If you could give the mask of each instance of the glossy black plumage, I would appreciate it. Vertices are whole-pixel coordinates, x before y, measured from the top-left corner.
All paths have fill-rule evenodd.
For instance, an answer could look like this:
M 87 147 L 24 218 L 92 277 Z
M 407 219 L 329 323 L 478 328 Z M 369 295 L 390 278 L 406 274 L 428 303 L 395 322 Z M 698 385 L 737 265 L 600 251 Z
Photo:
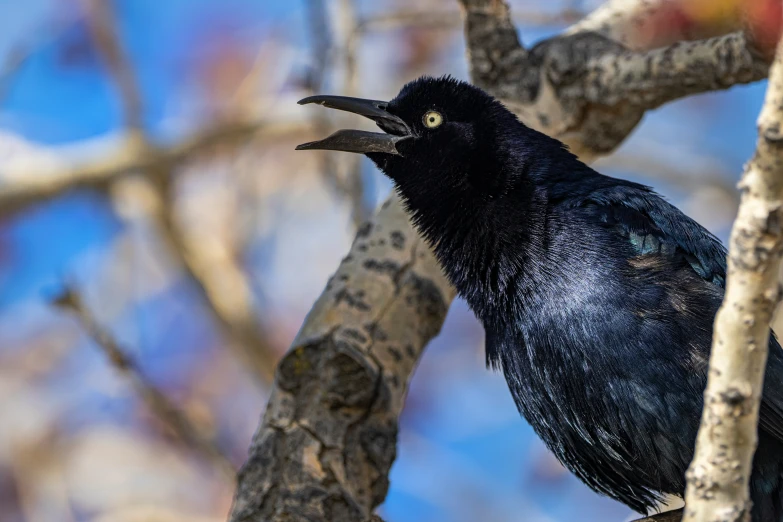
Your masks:
M 714 236 L 645 186 L 601 175 L 578 160 L 561 143 L 527 127 L 496 100 L 473 86 L 447 78 L 424 78 L 406 85 L 385 110 L 408 124 L 406 132 L 375 120 L 382 129 L 397 136 L 395 154 L 371 152 L 367 154 L 395 184 L 420 231 L 432 245 L 447 275 L 485 327 L 487 363 L 503 371 L 518 409 L 559 460 L 590 487 L 644 513 L 666 492 L 682 496 L 700 418 L 713 320 L 723 296 L 726 250 Z M 783 522 L 783 352 L 773 338 L 770 351 L 751 488 L 755 522 Z M 428 129 L 422 118 L 427 111 L 438 111 L 444 123 Z

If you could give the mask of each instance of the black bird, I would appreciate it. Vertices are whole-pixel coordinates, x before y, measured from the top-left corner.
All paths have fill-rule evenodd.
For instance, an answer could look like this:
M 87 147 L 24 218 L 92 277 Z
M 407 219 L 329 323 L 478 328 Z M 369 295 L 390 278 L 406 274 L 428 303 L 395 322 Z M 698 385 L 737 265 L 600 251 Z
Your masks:
M 343 129 L 323 140 L 300 145 L 298 149 L 332 149 L 366 154 L 394 183 L 419 231 L 430 242 L 445 273 L 485 327 L 487 364 L 503 371 L 517 408 L 557 458 L 591 488 L 643 513 L 653 510 L 663 494 L 684 495 L 686 470 L 691 460 L 702 408 L 713 321 L 723 297 L 727 251 L 713 235 L 644 185 L 604 176 L 578 160 L 562 143 L 524 125 L 496 99 L 472 85 L 449 78 L 422 78 L 407 84 L 390 103 L 333 96 L 313 96 L 300 101 L 360 114 L 374 120 L 385 134 Z M 772 337 L 760 415 L 759 438 L 751 482 L 754 522 L 783 522 L 783 351 Z

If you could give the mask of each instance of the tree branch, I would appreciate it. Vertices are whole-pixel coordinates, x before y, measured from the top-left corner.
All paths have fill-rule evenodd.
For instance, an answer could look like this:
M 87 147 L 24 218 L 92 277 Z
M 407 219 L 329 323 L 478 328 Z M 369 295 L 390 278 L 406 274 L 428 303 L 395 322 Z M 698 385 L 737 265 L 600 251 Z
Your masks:
M 146 378 L 134 359 L 128 355 L 110 333 L 101 327 L 83 303 L 79 295 L 71 288 L 66 288 L 63 294 L 55 300 L 56 305 L 75 314 L 84 328 L 93 338 L 99 348 L 103 351 L 111 365 L 129 381 L 136 392 L 149 409 L 184 442 L 211 461 L 224 475 L 234 481 L 237 472 L 232 463 L 217 446 L 214 440 L 204 436 L 198 428 L 194 426 L 184 413 L 169 400 L 167 396 Z
M 102 54 L 109 72 L 120 92 L 125 125 L 131 133 L 137 133 L 139 139 L 145 139 L 143 130 L 144 108 L 143 99 L 134 70 L 130 65 L 124 49 L 123 49 L 117 36 L 118 27 L 115 18 L 111 1 L 103 0 L 82 0 L 88 11 L 87 22 L 96 46 Z
M 780 42 L 771 73 L 764 104 L 758 122 L 759 137 L 755 154 L 746 167 L 740 186 L 742 195 L 738 215 L 731 234 L 725 297 L 715 322 L 708 383 L 704 395 L 705 404 L 694 457 L 687 475 L 685 522 L 706 522 L 719 519 L 728 522 L 750 520 L 751 503 L 748 486 L 757 439 L 757 426 L 772 315 L 780 297 L 778 272 L 783 250 L 783 115 L 783 42 Z
M 231 256 L 208 247 L 205 241 L 188 237 L 185 231 L 176 221 L 176 204 L 172 175 L 174 164 L 158 161 L 144 169 L 147 191 L 154 200 L 154 216 L 161 235 L 171 248 L 172 253 L 180 261 L 186 275 L 195 285 L 222 331 L 229 339 L 229 346 L 263 384 L 270 384 L 277 356 L 267 341 L 270 337 L 264 330 L 264 326 L 255 316 L 253 308 L 252 287 L 245 274 Z M 136 77 L 117 37 L 117 25 L 109 2 L 105 0 L 85 0 L 89 6 L 89 20 L 97 47 L 102 52 L 111 75 L 120 91 L 129 141 L 128 146 L 134 155 L 141 155 L 150 149 L 143 125 L 143 109 L 142 98 Z
M 766 77 L 769 68 L 766 60 L 750 46 L 743 33 L 734 33 L 701 41 L 676 43 L 667 48 L 644 51 L 630 51 L 622 45 L 597 33 L 568 32 L 545 41 L 528 51 L 520 45 L 506 3 L 495 0 L 460 0 L 467 13 L 466 26 L 470 70 L 474 83 L 503 100 L 528 125 L 568 144 L 582 159 L 589 161 L 614 150 L 637 125 L 646 111 L 688 95 L 727 88 L 733 85 L 757 81 Z
M 690 95 L 730 88 L 735 85 L 754 82 L 767 77 L 769 66 L 765 59 L 751 47 L 744 33 L 736 32 L 706 40 L 675 43 L 668 47 L 641 53 L 628 52 L 615 56 L 602 57 L 590 64 L 587 85 L 607 68 L 607 62 L 611 62 L 614 68 L 614 75 L 600 77 L 600 88 L 588 88 L 583 91 L 587 102 L 617 107 L 627 99 L 647 109 L 655 108 L 665 103 Z
M 339 54 L 343 75 L 341 86 L 344 95 L 354 97 L 359 96 L 359 72 L 357 66 L 357 50 L 358 38 L 354 37 L 357 24 L 356 4 L 354 0 L 337 0 L 335 11 L 334 35 L 335 51 Z M 350 204 L 353 225 L 357 228 L 369 218 L 372 212 L 372 208 L 368 208 L 364 200 L 364 185 L 361 169 L 361 161 L 362 157 L 358 155 L 326 152 L 332 156 L 332 164 L 335 168 L 337 176 L 341 179 L 341 190 Z M 338 121 L 348 121 L 356 119 L 356 115 L 337 114 Z
M 346 96 L 358 96 L 357 43 L 360 33 L 353 28 L 357 27 L 355 6 L 353 0 L 341 0 L 336 4 L 334 20 L 332 24 L 322 0 L 308 0 L 308 26 L 313 40 L 311 73 L 309 77 L 308 88 L 314 95 L 320 93 L 325 82 L 325 69 L 335 62 L 339 62 L 342 69 L 342 90 Z M 356 229 L 371 216 L 372 209 L 367 207 L 364 197 L 364 184 L 362 178 L 360 156 L 345 155 L 328 151 L 320 151 L 322 162 L 321 168 L 324 178 L 340 196 L 350 203 L 352 223 Z M 313 115 L 314 126 L 319 135 L 329 133 L 331 117 L 328 113 L 320 112 Z M 350 117 L 337 115 L 339 119 L 350 119 Z M 341 60 L 333 60 L 336 55 Z
M 161 174 L 160 165 L 178 165 L 188 158 L 218 146 L 246 141 L 254 137 L 271 138 L 299 135 L 311 127 L 302 123 L 268 122 L 260 120 L 246 121 L 233 121 L 199 131 L 175 144 L 164 148 L 149 145 L 140 147 L 137 141 L 131 138 L 123 140 L 117 148 L 103 152 L 101 157 L 85 162 L 74 164 L 66 159 L 58 160 L 55 165 L 42 168 L 36 164 L 36 158 L 29 158 L 14 162 L 14 171 L 3 175 L 8 181 L 0 183 L 0 218 L 7 218 L 29 207 L 57 197 L 67 191 L 87 188 L 104 190 L 121 178 L 140 171 L 153 171 Z

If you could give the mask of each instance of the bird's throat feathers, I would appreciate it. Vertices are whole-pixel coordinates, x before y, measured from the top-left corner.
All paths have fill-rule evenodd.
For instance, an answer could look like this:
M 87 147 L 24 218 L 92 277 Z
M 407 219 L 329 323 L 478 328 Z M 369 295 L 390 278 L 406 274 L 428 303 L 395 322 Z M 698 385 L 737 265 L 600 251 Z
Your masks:
M 583 164 L 558 141 L 525 125 L 500 102 L 474 87 L 451 80 L 434 84 L 419 80 L 405 87 L 397 98 L 389 103 L 387 111 L 409 122 L 413 136 L 396 144 L 399 155 L 372 153 L 367 154 L 394 183 L 420 233 L 428 240 L 450 280 L 479 316 L 493 309 L 512 280 L 519 279 L 528 258 L 535 258 L 546 245 L 546 216 L 550 193 L 560 184 L 567 184 L 593 171 Z M 428 129 L 416 120 L 435 110 L 442 120 L 435 129 Z M 453 101 L 447 106 L 443 105 L 445 97 Z
M 437 165 L 420 164 L 400 176 L 391 175 L 416 227 L 433 248 L 440 263 L 450 280 L 480 318 L 493 314 L 506 298 L 510 284 L 523 285 L 527 259 L 542 258 L 547 242 L 545 235 L 547 207 L 554 184 L 568 182 L 564 177 L 588 168 L 569 153 L 565 153 L 560 143 L 517 123 L 523 130 L 517 134 L 510 130 L 493 137 L 491 144 L 477 143 L 476 160 L 457 164 L 446 161 L 440 165 L 450 165 L 451 170 L 447 172 Z M 555 165 L 552 161 L 573 163 L 568 165 Z M 559 154 L 551 154 L 553 148 L 559 149 Z

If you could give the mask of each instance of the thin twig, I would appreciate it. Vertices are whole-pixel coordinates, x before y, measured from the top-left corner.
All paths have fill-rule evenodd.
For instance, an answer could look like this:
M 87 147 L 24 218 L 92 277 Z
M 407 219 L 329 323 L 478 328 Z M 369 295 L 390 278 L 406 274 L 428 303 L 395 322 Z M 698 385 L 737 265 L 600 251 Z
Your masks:
M 320 94 L 325 85 L 326 71 L 333 62 L 335 54 L 340 58 L 343 72 L 342 93 L 347 96 L 358 96 L 357 43 L 359 35 L 356 29 L 357 21 L 353 0 L 338 0 L 334 24 L 330 22 L 323 0 L 308 0 L 308 23 L 312 40 L 312 66 L 308 80 L 308 88 L 314 94 Z M 322 174 L 329 185 L 341 196 L 348 200 L 354 227 L 358 228 L 369 216 L 371 212 L 364 200 L 364 187 L 361 172 L 361 157 L 338 154 L 327 151 L 320 153 Z M 314 126 L 319 134 L 327 134 L 331 126 L 329 113 L 322 111 L 316 111 L 313 116 Z
M 22 67 L 30 55 L 25 48 L 20 47 L 16 47 L 11 49 L 6 59 L 0 67 L 0 103 L 5 98 L 7 93 L 10 89 L 13 79 L 16 74 Z
M 13 82 L 15 77 L 34 54 L 45 45 L 50 45 L 56 40 L 79 19 L 79 14 L 71 18 L 69 17 L 63 20 L 59 20 L 54 26 L 49 26 L 41 27 L 29 34 L 33 35 L 33 39 L 14 45 L 7 54 L 5 59 L 0 65 L 0 105 L 5 98 Z
M 335 26 L 335 32 L 336 48 L 341 54 L 343 62 L 343 71 L 344 75 L 342 89 L 346 96 L 357 97 L 359 89 L 359 75 L 357 57 L 358 39 L 353 37 L 358 22 L 354 0 L 340 0 L 337 4 L 337 18 Z M 339 163 L 344 181 L 346 195 L 350 203 L 353 223 L 356 229 L 369 218 L 371 211 L 364 199 L 364 184 L 361 169 L 361 155 L 339 155 Z
M 329 27 L 328 15 L 323 0 L 307 0 L 308 23 L 309 33 L 312 39 L 311 46 L 312 57 L 310 71 L 308 76 L 307 87 L 311 94 L 320 94 L 325 85 L 326 71 L 330 68 L 331 58 L 334 53 L 334 49 Z M 321 174 L 328 185 L 339 194 L 345 194 L 345 189 L 336 167 L 335 155 L 328 151 L 320 151 L 319 156 Z M 331 126 L 329 113 L 325 111 L 312 111 L 313 125 L 317 135 L 327 135 Z
M 158 200 L 153 207 L 160 210 L 157 216 L 162 235 L 184 264 L 185 271 L 194 282 L 197 290 L 209 305 L 218 324 L 240 360 L 244 362 L 263 385 L 270 385 L 274 378 L 274 371 L 278 357 L 274 348 L 266 341 L 272 337 L 266 330 L 265 326 L 255 315 L 252 284 L 237 262 L 222 250 L 206 244 L 201 237 L 191 237 L 177 221 L 173 211 L 175 194 L 168 168 L 162 164 L 160 173 L 154 177 L 157 182 L 155 194 Z
M 667 161 L 665 156 L 660 153 L 660 147 L 653 147 L 651 151 L 646 145 L 638 145 L 635 149 L 622 148 L 613 154 L 600 159 L 597 165 L 602 169 L 608 169 L 633 173 L 654 179 L 660 183 L 676 185 L 681 190 L 688 193 L 709 188 L 717 190 L 733 203 L 729 210 L 733 213 L 739 203 L 739 196 L 736 191 L 736 181 L 732 179 L 731 173 L 722 165 L 705 158 L 699 157 L 697 164 L 684 169 L 682 165 L 678 165 L 676 161 Z
M 234 481 L 237 471 L 234 466 L 212 439 L 204 435 L 200 431 L 175 404 L 145 376 L 134 359 L 122 348 L 109 331 L 101 327 L 82 301 L 79 295 L 73 288 L 67 287 L 61 295 L 54 301 L 55 305 L 76 315 L 86 332 L 95 340 L 96 344 L 104 353 L 113 367 L 128 380 L 149 409 L 183 441 L 210 460 L 223 473 Z
M 309 72 L 307 89 L 318 93 L 323 86 L 330 59 L 330 55 L 333 49 L 333 45 L 328 22 L 328 17 L 324 3 L 324 0 L 307 0 L 307 13 L 308 17 L 307 21 L 311 43 L 312 61 Z
M 109 72 L 120 92 L 125 126 L 132 132 L 138 132 L 140 139 L 144 137 L 143 128 L 144 110 L 143 99 L 135 73 L 121 44 L 117 35 L 118 27 L 113 9 L 113 2 L 109 0 L 83 0 L 88 10 L 87 22 L 96 46 L 103 56 Z

